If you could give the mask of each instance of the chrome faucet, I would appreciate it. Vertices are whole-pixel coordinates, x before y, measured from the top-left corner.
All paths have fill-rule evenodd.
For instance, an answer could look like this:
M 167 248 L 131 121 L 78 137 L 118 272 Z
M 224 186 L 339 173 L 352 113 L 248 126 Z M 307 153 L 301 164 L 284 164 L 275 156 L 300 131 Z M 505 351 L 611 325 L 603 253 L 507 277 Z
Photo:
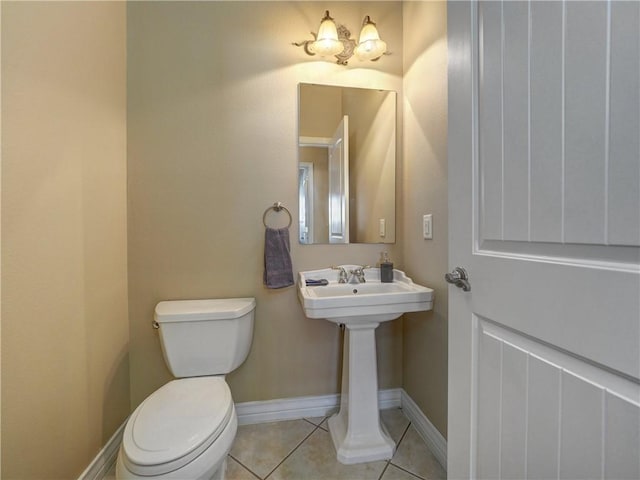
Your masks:
M 364 283 L 366 282 L 364 270 L 371 267 L 367 265 L 365 266 L 361 266 L 356 268 L 352 270 L 350 270 L 350 276 L 348 284 L 349 283 Z
M 331 266 L 331 269 L 338 270 L 339 270 L 338 275 L 338 283 L 347 283 L 348 281 L 348 275 L 344 267 L 340 266 Z

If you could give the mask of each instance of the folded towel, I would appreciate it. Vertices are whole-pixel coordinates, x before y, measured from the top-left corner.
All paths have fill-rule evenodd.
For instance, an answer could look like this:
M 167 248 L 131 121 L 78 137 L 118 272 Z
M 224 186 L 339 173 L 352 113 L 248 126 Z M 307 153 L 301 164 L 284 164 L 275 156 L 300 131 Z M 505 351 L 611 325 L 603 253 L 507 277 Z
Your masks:
M 290 255 L 289 228 L 285 228 L 275 229 L 267 227 L 265 233 L 264 258 L 264 270 L 263 281 L 267 288 L 277 289 L 289 286 L 294 284 L 294 280 Z

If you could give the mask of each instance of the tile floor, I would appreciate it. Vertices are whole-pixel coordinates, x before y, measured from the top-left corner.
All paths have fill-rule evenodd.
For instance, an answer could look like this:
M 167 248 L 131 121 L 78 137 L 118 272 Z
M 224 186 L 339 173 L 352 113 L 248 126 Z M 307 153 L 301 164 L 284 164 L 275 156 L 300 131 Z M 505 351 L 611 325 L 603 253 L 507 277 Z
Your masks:
M 397 445 L 396 453 L 390 461 L 378 461 L 354 465 L 343 465 L 337 461 L 335 451 L 327 428 L 326 417 L 240 426 L 228 459 L 227 480 L 419 480 L 446 479 L 446 473 L 399 408 L 381 411 L 382 419 Z

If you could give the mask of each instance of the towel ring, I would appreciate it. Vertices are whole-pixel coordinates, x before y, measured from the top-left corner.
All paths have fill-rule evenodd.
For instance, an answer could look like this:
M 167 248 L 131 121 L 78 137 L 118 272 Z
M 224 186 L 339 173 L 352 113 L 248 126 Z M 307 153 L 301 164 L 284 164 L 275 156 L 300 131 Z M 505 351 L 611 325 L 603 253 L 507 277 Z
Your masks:
M 280 202 L 275 202 L 274 204 L 266 209 L 263 215 L 263 223 L 265 227 L 268 227 L 266 221 L 266 217 L 269 211 L 272 210 L 279 212 L 283 210 L 288 214 L 289 218 L 289 222 L 287 226 L 287 228 L 291 226 L 292 222 L 292 216 L 289 210 Z

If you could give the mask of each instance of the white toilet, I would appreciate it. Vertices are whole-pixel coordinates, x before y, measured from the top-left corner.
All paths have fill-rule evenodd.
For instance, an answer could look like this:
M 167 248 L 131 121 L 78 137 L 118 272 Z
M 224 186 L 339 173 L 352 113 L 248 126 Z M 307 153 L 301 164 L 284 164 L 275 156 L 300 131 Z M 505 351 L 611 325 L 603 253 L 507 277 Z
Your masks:
M 170 301 L 159 302 L 155 310 L 155 324 L 159 329 L 163 354 L 167 365 L 174 376 L 178 378 L 161 387 L 144 400 L 132 414 L 127 422 L 117 460 L 116 479 L 224 479 L 227 455 L 232 445 L 237 429 L 237 418 L 230 390 L 224 376 L 241 365 L 247 357 L 252 340 L 255 304 L 255 298 L 230 299 Z

